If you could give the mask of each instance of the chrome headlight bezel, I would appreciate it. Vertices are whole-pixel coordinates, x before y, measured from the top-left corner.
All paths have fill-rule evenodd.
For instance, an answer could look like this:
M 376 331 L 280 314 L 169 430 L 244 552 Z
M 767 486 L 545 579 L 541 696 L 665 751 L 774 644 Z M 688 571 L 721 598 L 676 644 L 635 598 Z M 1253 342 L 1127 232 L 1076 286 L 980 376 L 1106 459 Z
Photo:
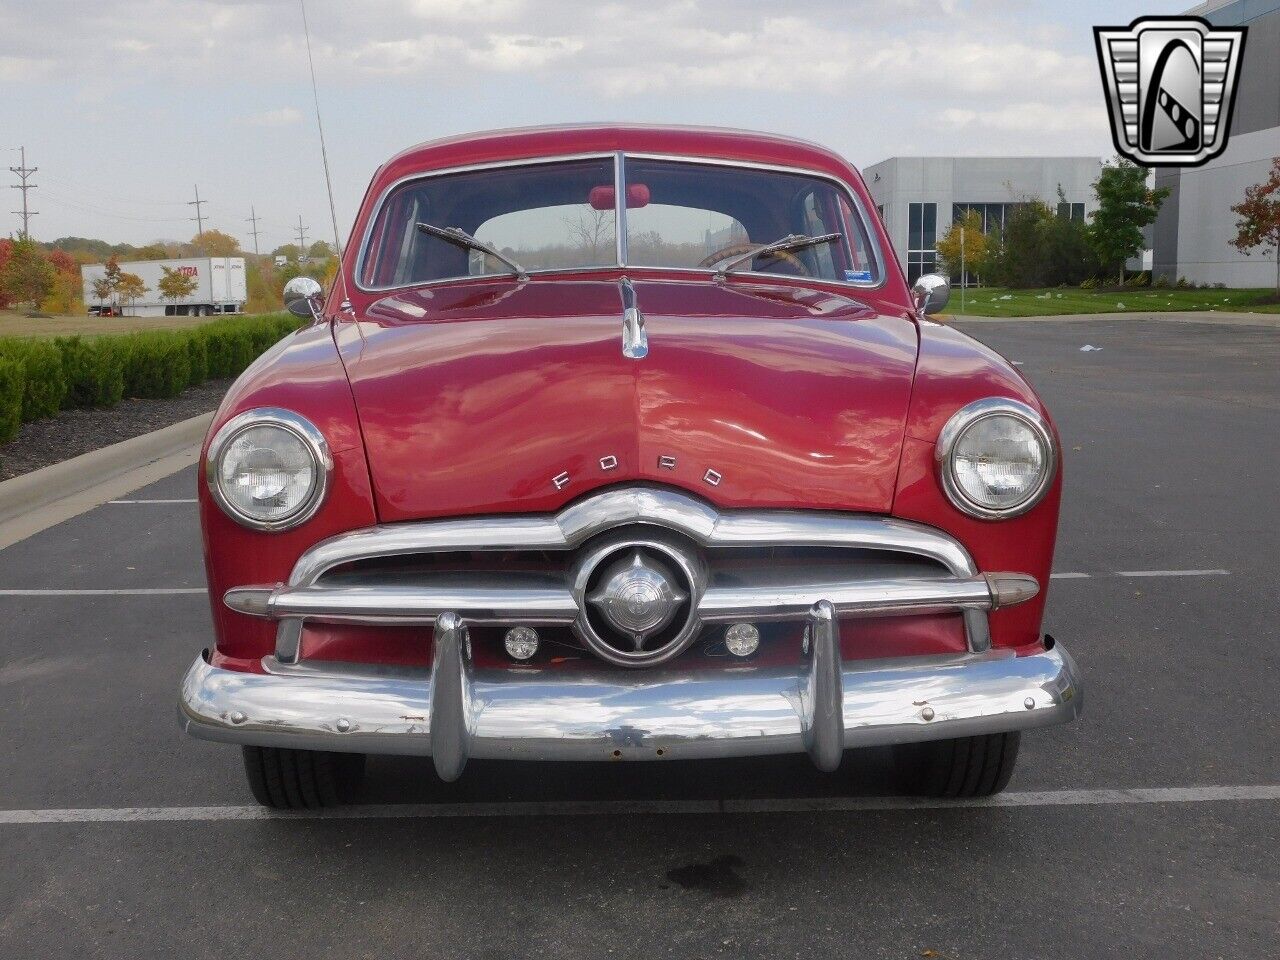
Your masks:
M 1033 509 L 1044 497 L 1056 476 L 1058 464 L 1057 444 L 1046 420 L 1032 407 L 1019 401 L 1003 398 L 986 398 L 969 404 L 957 411 L 947 422 L 940 433 L 936 451 L 936 459 L 941 483 L 950 502 L 967 515 L 980 519 L 993 520 L 1009 519 L 1023 515 Z M 1009 417 L 1019 421 L 1031 430 L 1041 448 L 1044 466 L 1039 480 L 1024 499 L 1007 508 L 993 508 L 972 499 L 955 477 L 954 455 L 957 444 L 966 431 L 981 421 L 996 416 Z
M 205 479 L 211 495 L 224 513 L 241 526 L 258 531 L 277 532 L 295 528 L 312 518 L 326 499 L 333 468 L 333 463 L 328 444 L 320 430 L 302 415 L 281 408 L 257 408 L 240 413 L 226 422 L 218 431 L 210 444 L 205 463 Z M 305 501 L 288 516 L 267 520 L 247 514 L 227 497 L 221 486 L 221 468 L 223 456 L 233 441 L 248 429 L 266 426 L 286 431 L 302 442 L 313 463 L 315 482 Z

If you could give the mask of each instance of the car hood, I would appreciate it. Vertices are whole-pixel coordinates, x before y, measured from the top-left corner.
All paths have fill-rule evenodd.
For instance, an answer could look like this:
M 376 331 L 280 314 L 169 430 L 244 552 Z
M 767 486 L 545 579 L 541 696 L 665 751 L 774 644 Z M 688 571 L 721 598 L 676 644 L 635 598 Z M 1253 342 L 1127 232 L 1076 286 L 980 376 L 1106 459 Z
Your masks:
M 634 287 L 648 337 L 648 356 L 635 360 L 622 355 L 623 305 L 617 280 L 535 280 L 520 284 L 502 277 L 408 291 L 376 301 L 361 321 L 337 333 L 360 417 L 379 515 L 383 522 L 462 514 L 549 511 L 600 486 L 639 481 L 680 486 L 725 507 L 796 507 L 888 512 L 892 505 L 917 352 L 917 328 L 908 318 L 879 315 L 862 303 L 833 293 L 785 283 L 635 280 Z

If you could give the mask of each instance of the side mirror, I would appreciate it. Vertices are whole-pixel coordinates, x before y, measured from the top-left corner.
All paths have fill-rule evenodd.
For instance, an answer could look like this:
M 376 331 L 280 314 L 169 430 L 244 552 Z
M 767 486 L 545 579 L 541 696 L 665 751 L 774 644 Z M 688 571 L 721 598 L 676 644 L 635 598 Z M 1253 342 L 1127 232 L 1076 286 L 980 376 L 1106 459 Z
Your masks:
M 948 278 L 939 274 L 932 273 L 920 276 L 912 287 L 912 294 L 917 313 L 921 317 L 939 312 L 948 304 L 950 295 L 950 282 Z
M 294 315 L 316 321 L 321 318 L 324 301 L 323 288 L 319 282 L 309 276 L 298 276 L 289 281 L 284 288 L 283 297 L 286 309 Z

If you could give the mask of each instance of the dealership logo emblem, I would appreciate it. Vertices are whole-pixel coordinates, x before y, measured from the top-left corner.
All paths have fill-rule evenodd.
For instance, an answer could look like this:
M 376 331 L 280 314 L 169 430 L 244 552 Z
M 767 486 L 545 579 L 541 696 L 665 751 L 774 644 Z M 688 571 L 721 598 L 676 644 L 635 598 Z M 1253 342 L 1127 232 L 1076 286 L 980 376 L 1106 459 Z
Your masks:
M 1104 87 L 1108 98 L 1114 144 L 1121 154 L 1144 166 L 1198 166 L 1221 154 L 1226 147 L 1246 27 L 1217 28 L 1197 17 L 1142 17 L 1125 27 L 1094 27 Z

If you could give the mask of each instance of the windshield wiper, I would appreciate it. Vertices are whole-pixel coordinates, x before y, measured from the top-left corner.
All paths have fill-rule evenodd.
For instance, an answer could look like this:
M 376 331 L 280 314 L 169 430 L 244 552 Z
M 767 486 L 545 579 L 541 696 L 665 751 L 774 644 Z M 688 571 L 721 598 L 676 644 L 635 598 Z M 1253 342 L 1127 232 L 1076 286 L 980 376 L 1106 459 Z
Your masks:
M 424 222 L 416 222 L 416 230 L 428 235 L 434 236 L 465 249 L 475 250 L 490 256 L 509 267 L 519 281 L 529 280 L 529 275 L 523 266 L 487 243 L 478 240 L 459 227 L 441 227 Z
M 723 264 L 715 273 L 715 279 L 721 280 L 743 263 L 748 263 L 758 257 L 780 252 L 793 251 L 836 241 L 843 238 L 842 233 L 837 232 L 816 236 L 800 234 L 791 234 L 770 243 L 762 245 Z

